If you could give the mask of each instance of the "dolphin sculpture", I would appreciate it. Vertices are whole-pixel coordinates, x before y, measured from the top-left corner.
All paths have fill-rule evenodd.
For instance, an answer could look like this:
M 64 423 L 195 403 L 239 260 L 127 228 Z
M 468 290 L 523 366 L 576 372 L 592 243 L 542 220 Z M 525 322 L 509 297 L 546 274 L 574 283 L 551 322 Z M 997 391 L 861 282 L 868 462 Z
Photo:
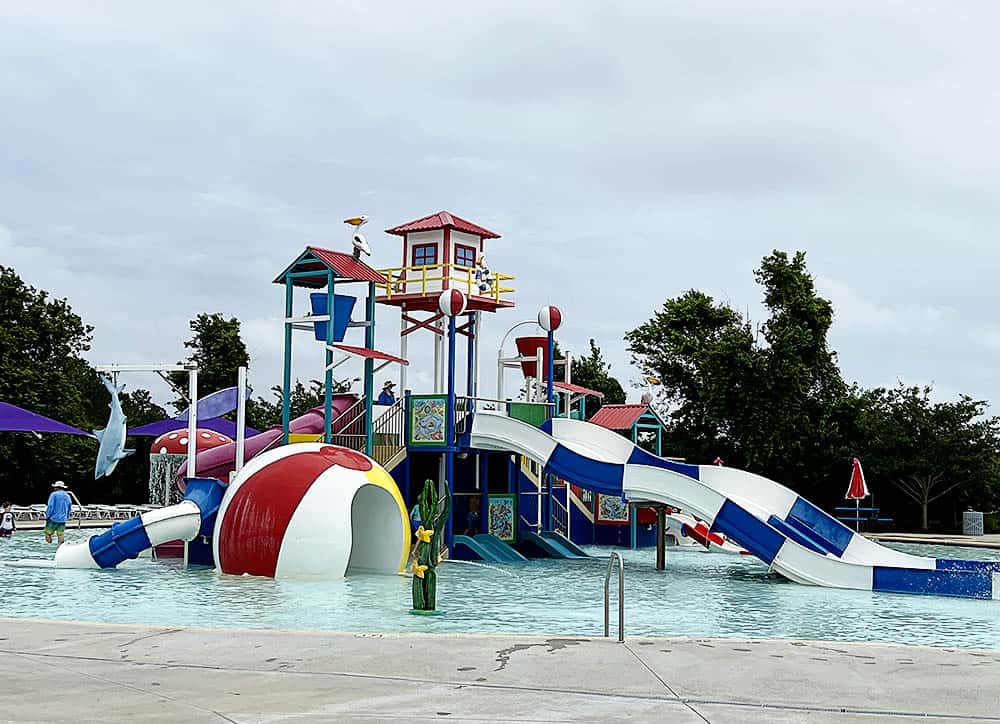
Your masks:
M 105 376 L 101 376 L 102 382 L 111 395 L 111 401 L 109 406 L 111 411 L 107 426 L 102 430 L 93 430 L 99 442 L 99 447 L 95 470 L 95 480 L 111 474 L 120 460 L 135 452 L 133 449 L 125 449 L 126 433 L 126 417 L 123 412 L 119 399 L 119 395 L 125 388 L 124 384 L 118 386 Z

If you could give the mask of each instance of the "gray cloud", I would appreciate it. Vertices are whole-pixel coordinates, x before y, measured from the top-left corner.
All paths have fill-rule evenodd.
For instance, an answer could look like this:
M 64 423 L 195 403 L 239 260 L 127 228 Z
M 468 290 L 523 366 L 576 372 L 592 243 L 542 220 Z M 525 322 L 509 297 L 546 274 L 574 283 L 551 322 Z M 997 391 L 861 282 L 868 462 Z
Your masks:
M 565 343 L 580 350 L 595 335 L 622 376 L 632 375 L 620 337 L 669 297 L 696 286 L 760 317 L 759 295 L 749 271 L 771 248 L 802 249 L 839 311 L 832 336 L 846 374 L 866 384 L 933 380 L 943 389 L 997 398 L 992 362 L 1000 337 L 995 320 L 1000 159 L 995 140 L 1000 114 L 994 35 L 1000 11 L 991 3 L 871 2 L 578 3 L 428 6 L 403 3 L 305 2 L 291 5 L 181 2 L 165 6 L 6 3 L 0 18 L 0 262 L 13 264 L 28 281 L 68 297 L 95 329 L 94 360 L 173 360 L 183 355 L 187 319 L 201 311 L 223 311 L 244 318 L 259 388 L 278 380 L 281 292 L 269 282 L 308 242 L 346 248 L 345 215 L 368 212 L 376 230 L 445 208 L 502 232 L 489 255 L 495 269 L 516 273 L 520 309 L 491 318 L 483 343 L 488 358 L 505 328 L 550 301 L 565 307 Z M 319 376 L 320 353 L 304 339 L 295 348 L 301 377 Z M 373 232 L 377 265 L 398 264 L 398 241 Z M 395 350 L 395 313 L 381 310 L 380 344 Z M 423 340 L 413 367 L 427 367 L 429 345 Z

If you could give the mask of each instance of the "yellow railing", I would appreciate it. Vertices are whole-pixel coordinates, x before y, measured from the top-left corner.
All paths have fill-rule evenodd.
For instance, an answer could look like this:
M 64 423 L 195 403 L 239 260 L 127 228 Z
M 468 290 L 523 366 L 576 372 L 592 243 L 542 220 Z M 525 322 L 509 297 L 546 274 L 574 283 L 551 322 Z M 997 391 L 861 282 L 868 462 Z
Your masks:
M 417 294 L 426 295 L 440 292 L 445 281 L 449 282 L 449 287 L 464 290 L 467 296 L 491 298 L 498 302 L 503 301 L 503 296 L 514 293 L 514 288 L 503 284 L 512 280 L 515 276 L 498 273 L 490 273 L 487 290 L 480 290 L 480 281 L 475 278 L 475 269 L 450 263 L 441 264 L 396 267 L 378 270 L 387 278 L 387 283 L 379 285 L 387 298 L 391 298 L 395 294 Z

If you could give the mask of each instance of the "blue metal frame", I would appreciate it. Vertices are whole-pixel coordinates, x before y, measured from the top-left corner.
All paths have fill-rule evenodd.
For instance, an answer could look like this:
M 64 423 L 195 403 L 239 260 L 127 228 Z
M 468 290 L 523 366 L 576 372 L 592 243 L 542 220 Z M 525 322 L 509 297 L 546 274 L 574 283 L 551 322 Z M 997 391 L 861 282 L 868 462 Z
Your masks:
M 373 448 L 373 412 L 374 378 L 374 360 L 365 358 L 364 366 L 365 424 L 366 430 L 365 453 L 371 456 Z M 365 345 L 368 350 L 374 349 L 375 337 L 375 282 L 368 282 L 368 296 L 366 302 L 366 312 Z
M 475 313 L 473 312 L 468 315 L 469 321 L 467 331 L 468 336 L 467 353 L 467 396 L 472 397 L 476 395 L 475 384 L 475 368 L 474 370 L 476 338 L 478 331 L 475 324 Z
M 332 270 L 327 269 L 327 312 L 329 316 L 326 329 L 325 352 L 324 399 L 324 442 L 329 444 L 332 440 L 332 391 L 333 373 L 332 366 L 334 358 L 331 346 L 334 340 L 335 312 L 336 307 L 334 297 L 335 291 L 335 280 Z
M 454 496 L 454 465 L 455 443 L 455 413 L 456 401 L 455 378 L 456 354 L 456 325 L 454 316 L 448 316 L 448 366 L 447 409 L 449 413 L 446 417 L 446 428 L 445 473 L 446 483 L 449 495 Z M 453 511 L 446 524 L 445 535 L 446 545 L 450 548 L 453 544 Z
M 284 354 L 282 400 L 282 440 L 284 444 L 288 443 L 290 416 L 290 396 L 292 349 L 292 335 L 293 329 L 290 323 L 286 321 L 284 325 Z M 286 292 L 285 301 L 285 320 L 291 318 L 293 313 L 293 279 L 289 274 L 285 281 Z M 333 325 L 327 325 L 329 329 Z
M 549 330 L 547 336 L 546 373 L 546 401 L 551 405 L 555 402 L 554 395 L 554 330 Z M 543 473 L 542 483 L 547 487 L 547 493 L 545 497 L 547 530 L 552 532 L 554 523 L 553 516 L 553 479 L 551 474 Z M 552 414 L 553 407 L 549 407 L 549 414 Z

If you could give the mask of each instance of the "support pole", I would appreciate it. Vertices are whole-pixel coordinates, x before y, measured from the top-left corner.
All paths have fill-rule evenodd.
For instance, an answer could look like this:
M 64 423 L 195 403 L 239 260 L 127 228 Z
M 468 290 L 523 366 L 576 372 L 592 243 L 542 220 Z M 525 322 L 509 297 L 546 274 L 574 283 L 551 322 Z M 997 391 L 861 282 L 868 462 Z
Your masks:
M 244 464 L 245 458 L 246 406 L 247 372 L 247 366 L 240 366 L 238 369 L 238 382 L 237 386 L 238 392 L 237 415 L 235 473 L 239 473 Z
M 288 320 L 293 316 L 293 279 L 288 275 L 285 281 L 286 287 L 285 314 L 283 374 L 282 399 L 282 443 L 287 445 L 288 441 L 290 418 L 290 398 L 292 351 L 292 325 Z
M 191 402 L 189 409 L 187 436 L 188 434 L 186 476 L 190 478 L 196 477 L 197 425 L 198 390 L 198 369 L 189 369 L 189 398 Z M 168 500 L 163 503 L 168 506 Z
M 456 328 L 454 316 L 448 316 L 448 359 L 447 382 L 446 435 L 445 469 L 445 475 L 448 492 L 453 500 L 454 492 L 455 421 L 456 407 L 455 372 L 455 357 L 456 347 L 455 342 Z M 453 543 L 453 528 L 454 510 L 452 510 L 446 525 L 445 538 L 447 547 L 451 548 Z
M 489 453 L 485 452 L 477 453 L 479 470 L 480 492 L 480 533 L 488 533 L 488 521 L 489 475 Z M 515 531 L 517 526 L 515 520 Z
M 477 310 L 474 314 L 474 330 L 476 335 L 475 342 L 473 346 L 473 363 L 472 367 L 473 371 L 472 378 L 472 397 L 478 397 L 479 367 L 479 351 L 480 353 L 479 341 L 480 331 L 482 327 L 482 312 Z
M 633 551 L 637 549 L 637 508 L 634 504 L 629 506 L 630 516 L 630 547 Z
M 554 396 L 554 331 L 550 330 L 547 336 L 547 353 L 546 376 L 546 402 L 551 404 L 555 401 Z
M 335 280 L 332 270 L 327 269 L 327 311 L 328 319 L 326 328 L 325 347 L 324 404 L 324 442 L 328 444 L 332 441 L 332 393 L 334 356 L 332 346 L 334 339 L 335 311 Z
M 657 506 L 656 511 L 657 522 L 656 541 L 656 570 L 665 570 L 665 509 L 661 506 Z
M 374 360 L 366 358 L 364 362 L 365 427 L 365 453 L 371 457 L 373 449 L 373 408 L 374 386 Z M 375 341 L 375 282 L 368 282 L 368 294 L 366 302 L 366 312 L 365 345 L 368 350 L 374 349 Z M 405 368 L 405 364 L 400 366 Z
M 497 375 L 496 398 L 499 401 L 504 400 L 503 394 L 504 392 L 504 374 L 503 351 L 501 347 L 498 351 L 497 366 Z
M 408 347 L 408 335 L 404 333 L 407 331 L 406 312 L 406 304 L 401 305 L 400 322 L 400 357 L 404 359 L 408 359 L 407 355 Z M 405 392 L 407 381 L 407 365 L 400 364 L 399 367 L 400 373 L 399 382 L 400 390 Z
M 475 369 L 477 341 L 478 328 L 476 322 L 476 313 L 468 313 L 468 320 L 467 367 L 466 393 L 469 398 L 475 397 Z
M 433 389 L 434 393 L 439 394 L 443 389 L 442 379 L 443 363 L 443 351 L 444 339 L 443 335 L 435 333 L 434 346 L 434 376 Z M 434 323 L 436 329 L 441 329 L 441 322 L 438 321 Z
M 539 402 L 543 399 L 542 391 L 543 377 L 543 362 L 544 362 L 542 350 L 540 348 L 536 350 L 536 371 L 532 401 Z

